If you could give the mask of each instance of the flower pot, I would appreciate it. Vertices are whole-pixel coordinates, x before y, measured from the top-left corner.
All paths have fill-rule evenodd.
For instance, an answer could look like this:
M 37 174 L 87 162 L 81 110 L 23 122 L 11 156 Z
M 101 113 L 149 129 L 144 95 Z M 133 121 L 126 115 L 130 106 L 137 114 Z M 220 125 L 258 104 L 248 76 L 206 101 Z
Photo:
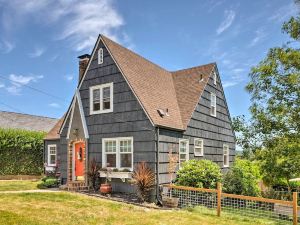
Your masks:
M 100 192 L 103 194 L 110 194 L 112 192 L 112 188 L 111 184 L 101 184 L 100 188 Z
M 176 198 L 167 196 L 162 196 L 162 203 L 164 207 L 172 208 L 176 208 L 178 207 L 179 199 L 180 198 Z

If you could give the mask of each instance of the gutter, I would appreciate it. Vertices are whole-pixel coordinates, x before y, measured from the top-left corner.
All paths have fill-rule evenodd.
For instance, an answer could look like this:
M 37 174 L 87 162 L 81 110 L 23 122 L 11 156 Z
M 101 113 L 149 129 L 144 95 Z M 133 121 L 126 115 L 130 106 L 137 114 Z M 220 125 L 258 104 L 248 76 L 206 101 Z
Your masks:
M 159 178 L 159 127 L 156 127 L 156 199 L 158 204 L 162 205 L 162 202 L 160 196 Z

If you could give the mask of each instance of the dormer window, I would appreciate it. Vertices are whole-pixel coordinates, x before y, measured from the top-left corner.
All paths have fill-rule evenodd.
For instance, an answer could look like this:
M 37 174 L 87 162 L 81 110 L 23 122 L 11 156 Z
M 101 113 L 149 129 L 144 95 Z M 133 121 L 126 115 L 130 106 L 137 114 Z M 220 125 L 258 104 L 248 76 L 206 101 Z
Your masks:
M 113 83 L 107 83 L 109 84 L 104 84 L 91 87 L 90 88 L 90 115 L 95 114 L 106 113 L 113 112 Z
M 98 64 L 103 64 L 103 50 L 101 47 L 98 51 Z

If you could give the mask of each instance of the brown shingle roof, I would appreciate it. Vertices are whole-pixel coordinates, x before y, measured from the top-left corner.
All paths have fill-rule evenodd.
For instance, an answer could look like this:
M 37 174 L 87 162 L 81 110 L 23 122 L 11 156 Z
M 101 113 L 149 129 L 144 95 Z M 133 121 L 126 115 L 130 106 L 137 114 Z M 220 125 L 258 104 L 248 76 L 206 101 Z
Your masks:
M 58 121 L 47 134 L 44 139 L 45 140 L 53 140 L 58 139 L 60 138 L 59 131 L 62 124 L 64 120 L 64 117 L 66 116 L 64 116 L 59 120 Z
M 209 76 L 214 67 L 215 64 L 211 64 L 173 72 L 168 71 L 125 48 L 106 37 L 102 35 L 101 38 L 120 68 L 123 74 L 141 103 L 146 112 L 154 124 L 160 126 L 183 130 L 185 129 L 194 109 L 207 82 Z M 169 116 L 161 117 L 157 111 L 159 109 L 168 110 Z M 203 74 L 204 81 L 199 84 L 199 73 Z
M 0 127 L 3 128 L 22 129 L 27 130 L 38 131 L 42 131 L 47 132 L 57 123 L 58 119 L 51 118 L 47 117 L 32 115 L 20 113 L 12 112 L 0 111 Z

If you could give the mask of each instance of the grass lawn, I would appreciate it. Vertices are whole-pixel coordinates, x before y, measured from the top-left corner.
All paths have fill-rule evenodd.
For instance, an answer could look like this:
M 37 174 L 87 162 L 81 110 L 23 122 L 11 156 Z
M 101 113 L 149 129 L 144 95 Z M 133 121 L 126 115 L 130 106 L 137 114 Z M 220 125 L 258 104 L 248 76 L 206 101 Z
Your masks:
M 37 186 L 38 183 L 40 183 L 40 181 L 23 180 L 15 181 L 16 180 L 11 181 L 7 180 L 9 181 L 0 181 L 0 191 L 10 191 L 27 190 L 33 190 L 38 189 Z
M 173 211 L 168 211 L 149 209 L 92 197 L 82 195 L 73 193 L 61 192 L 55 193 L 35 193 L 1 194 L 0 201 L 0 224 L 13 225 L 20 224 L 24 225 L 61 224 L 68 225 L 79 224 L 96 224 L 119 225 L 139 224 L 140 225 L 149 225 L 153 224 L 158 225 L 170 224 L 175 225 L 194 225 L 192 224 L 211 225 L 215 224 L 222 225 L 244 225 L 277 224 L 266 220 L 261 220 L 249 217 L 240 217 L 236 215 L 228 213 L 224 213 L 221 218 L 215 216 L 215 211 L 203 211 L 198 209 Z

